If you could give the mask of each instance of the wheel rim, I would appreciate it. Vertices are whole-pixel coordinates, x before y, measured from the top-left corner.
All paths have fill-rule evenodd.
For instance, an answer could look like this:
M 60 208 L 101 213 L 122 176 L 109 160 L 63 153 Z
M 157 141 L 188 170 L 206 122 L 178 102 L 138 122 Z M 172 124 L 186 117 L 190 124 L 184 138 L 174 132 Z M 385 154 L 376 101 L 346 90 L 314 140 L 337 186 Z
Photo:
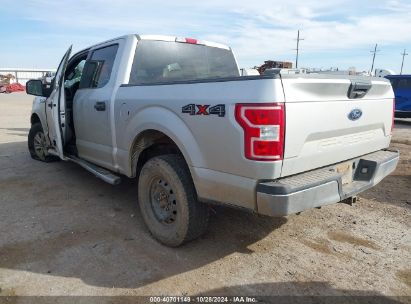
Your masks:
M 45 160 L 45 159 L 48 154 L 47 149 L 47 145 L 45 136 L 43 132 L 38 132 L 34 137 L 34 145 L 33 143 L 35 153 L 37 157 L 41 159 L 41 160 Z
M 160 223 L 167 224 L 172 224 L 176 221 L 177 217 L 177 203 L 174 192 L 169 183 L 165 179 L 161 178 L 154 178 L 151 183 L 150 192 L 150 201 L 153 212 L 156 218 Z

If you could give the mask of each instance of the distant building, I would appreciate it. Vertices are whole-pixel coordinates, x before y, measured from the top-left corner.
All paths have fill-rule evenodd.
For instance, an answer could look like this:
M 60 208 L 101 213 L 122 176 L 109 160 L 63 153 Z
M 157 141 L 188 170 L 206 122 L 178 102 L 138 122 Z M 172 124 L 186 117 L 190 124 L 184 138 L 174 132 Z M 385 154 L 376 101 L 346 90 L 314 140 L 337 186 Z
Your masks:
M 369 76 L 368 72 L 364 71 L 360 72 L 357 72 L 355 67 L 350 67 L 349 69 L 345 70 L 341 70 L 338 68 L 322 69 L 314 68 L 310 68 L 306 69 L 308 74 L 322 74 L 341 75 L 356 75 Z
M 15 68 L 0 68 L 0 74 L 3 75 L 8 75 L 10 74 L 14 76 L 13 82 L 16 82 L 25 85 L 26 82 L 31 79 L 39 79 L 46 76 L 47 72 L 48 73 L 56 71 L 52 69 L 35 69 Z

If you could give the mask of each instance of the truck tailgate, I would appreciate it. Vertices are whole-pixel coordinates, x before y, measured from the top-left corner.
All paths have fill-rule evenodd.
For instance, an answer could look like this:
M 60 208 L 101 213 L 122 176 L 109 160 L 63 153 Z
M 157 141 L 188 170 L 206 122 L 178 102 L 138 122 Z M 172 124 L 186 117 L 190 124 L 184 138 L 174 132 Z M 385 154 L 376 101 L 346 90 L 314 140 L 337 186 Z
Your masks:
M 367 77 L 358 77 L 319 75 L 297 77 L 293 75 L 282 75 L 282 81 L 286 104 L 286 117 L 284 159 L 281 176 L 287 176 L 336 163 L 388 147 L 391 137 L 394 95 L 390 83 L 386 80 Z

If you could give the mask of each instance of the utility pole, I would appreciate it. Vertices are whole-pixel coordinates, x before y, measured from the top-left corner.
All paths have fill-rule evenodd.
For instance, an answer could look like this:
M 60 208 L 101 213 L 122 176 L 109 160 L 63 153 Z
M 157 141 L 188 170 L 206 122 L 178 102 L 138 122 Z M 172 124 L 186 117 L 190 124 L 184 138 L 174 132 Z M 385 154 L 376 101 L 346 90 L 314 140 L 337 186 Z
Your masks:
M 297 39 L 295 40 L 297 40 L 296 55 L 295 67 L 297 70 L 298 66 L 299 50 L 299 44 L 300 40 L 305 40 L 301 38 L 300 37 L 300 30 L 298 30 L 297 37 Z
M 405 56 L 409 55 L 408 54 L 407 52 L 406 54 L 406 50 L 405 48 L 403 53 L 401 53 L 402 57 L 401 71 L 400 74 L 401 75 L 403 71 L 403 68 Z
M 376 54 L 376 53 L 380 51 L 381 50 L 377 50 L 377 45 L 376 43 L 374 50 L 369 52 L 373 53 L 373 56 L 371 69 L 370 73 L 372 76 L 373 68 L 374 70 L 374 65 Z

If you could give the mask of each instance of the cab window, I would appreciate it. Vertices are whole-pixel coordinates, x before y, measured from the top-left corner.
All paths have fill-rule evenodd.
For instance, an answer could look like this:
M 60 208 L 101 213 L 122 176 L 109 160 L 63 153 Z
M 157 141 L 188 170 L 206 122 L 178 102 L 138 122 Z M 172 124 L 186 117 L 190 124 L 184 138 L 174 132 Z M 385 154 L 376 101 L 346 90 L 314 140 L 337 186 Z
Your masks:
M 398 89 L 411 89 L 411 78 L 406 78 L 399 80 L 398 85 Z
M 69 71 L 68 75 L 65 77 L 64 86 L 66 88 L 72 87 L 72 86 L 80 81 L 83 71 L 86 59 L 82 59 L 74 68 L 73 70 Z
M 390 78 L 391 84 L 394 90 L 400 89 L 402 90 L 406 89 L 407 90 L 411 90 L 411 78 Z
M 115 58 L 118 48 L 118 44 L 115 44 L 95 50 L 92 53 L 90 58 L 86 62 L 84 68 L 84 72 L 80 84 L 80 88 L 100 88 L 105 86 L 109 81 L 111 76 Z

